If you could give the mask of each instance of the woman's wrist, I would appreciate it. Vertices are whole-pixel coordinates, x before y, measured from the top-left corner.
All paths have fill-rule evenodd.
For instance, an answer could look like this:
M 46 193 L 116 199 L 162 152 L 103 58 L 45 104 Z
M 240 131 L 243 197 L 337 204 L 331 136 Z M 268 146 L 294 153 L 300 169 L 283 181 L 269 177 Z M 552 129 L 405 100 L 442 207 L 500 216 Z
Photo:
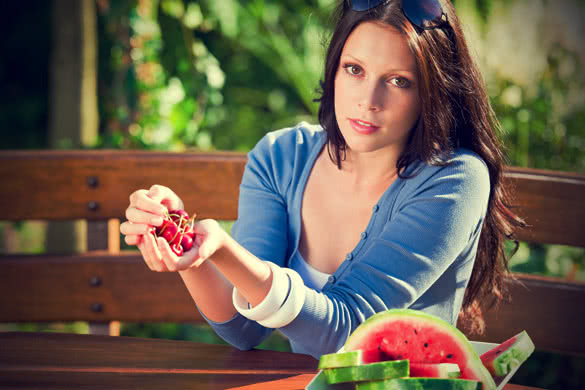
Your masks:
M 266 296 L 270 289 L 272 281 L 272 272 L 268 264 L 255 256 L 242 246 L 225 231 L 219 241 L 216 251 L 210 258 L 213 264 L 242 295 L 251 305 L 255 306 L 261 302 Z
M 216 243 L 214 252 L 207 257 L 215 263 L 225 261 L 231 257 L 232 259 L 234 255 L 234 249 L 233 247 L 235 242 L 231 236 L 215 221 L 216 225 L 216 230 L 215 234 Z
M 209 256 L 212 261 L 216 264 L 223 263 L 233 260 L 240 254 L 243 248 L 217 223 L 217 231 L 216 236 L 217 242 L 215 250 L 212 255 Z

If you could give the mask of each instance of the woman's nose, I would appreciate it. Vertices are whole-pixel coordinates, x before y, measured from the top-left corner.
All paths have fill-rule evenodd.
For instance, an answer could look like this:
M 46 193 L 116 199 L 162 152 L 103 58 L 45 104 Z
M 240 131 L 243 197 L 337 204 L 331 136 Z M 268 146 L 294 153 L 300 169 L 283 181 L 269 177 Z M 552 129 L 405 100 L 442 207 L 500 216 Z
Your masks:
M 383 90 L 379 85 L 372 83 L 370 86 L 364 85 L 363 90 L 359 99 L 358 100 L 358 107 L 363 110 L 368 111 L 380 111 L 382 107 L 383 94 Z

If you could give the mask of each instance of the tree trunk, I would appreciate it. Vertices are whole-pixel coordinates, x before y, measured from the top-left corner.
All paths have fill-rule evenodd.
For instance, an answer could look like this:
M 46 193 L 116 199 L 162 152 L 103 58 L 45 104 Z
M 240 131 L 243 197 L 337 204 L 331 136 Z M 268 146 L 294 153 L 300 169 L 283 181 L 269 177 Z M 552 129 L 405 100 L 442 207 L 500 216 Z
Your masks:
M 97 87 L 97 56 L 96 9 L 95 0 L 53 0 L 52 35 L 52 45 L 49 78 L 49 147 L 55 149 L 78 149 L 92 145 L 97 140 L 98 130 Z M 46 239 L 46 250 L 50 253 L 72 253 L 87 250 L 87 225 L 85 221 L 53 221 L 48 224 Z

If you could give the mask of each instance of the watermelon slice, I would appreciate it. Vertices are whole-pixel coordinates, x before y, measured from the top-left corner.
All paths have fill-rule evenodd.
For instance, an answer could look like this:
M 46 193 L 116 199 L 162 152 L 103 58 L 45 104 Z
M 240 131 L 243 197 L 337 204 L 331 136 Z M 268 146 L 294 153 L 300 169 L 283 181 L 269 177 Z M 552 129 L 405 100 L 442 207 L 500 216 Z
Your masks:
M 484 390 L 492 390 L 497 388 L 493 378 L 485 367 L 466 336 L 456 328 L 438 317 L 419 311 L 407 309 L 392 309 L 382 312 L 376 313 L 357 327 L 349 337 L 344 346 L 345 351 L 363 350 L 363 364 L 379 361 L 408 359 L 411 363 L 426 363 L 437 364 L 446 363 L 457 364 L 461 372 L 461 379 L 475 380 L 481 382 Z
M 481 355 L 480 358 L 484 365 L 494 377 L 501 377 L 506 375 L 519 366 L 530 356 L 535 349 L 533 342 L 525 331 L 523 331 Z
M 440 378 L 459 378 L 461 374 L 460 370 L 457 364 L 447 363 L 436 364 L 422 363 L 410 363 L 410 376 L 413 377 Z
M 481 383 L 477 381 L 461 379 L 420 378 L 399 378 L 380 381 L 365 382 L 356 384 L 356 389 L 359 390 L 441 390 L 481 390 Z
M 349 351 L 351 352 L 334 353 L 322 355 L 320 358 L 318 368 L 320 369 L 333 368 L 355 366 L 362 364 L 362 351 Z
M 409 362 L 405 360 L 387 361 L 349 367 L 331 368 L 324 370 L 325 376 L 329 384 L 334 384 L 348 382 L 377 381 L 392 378 L 407 377 L 409 374 Z

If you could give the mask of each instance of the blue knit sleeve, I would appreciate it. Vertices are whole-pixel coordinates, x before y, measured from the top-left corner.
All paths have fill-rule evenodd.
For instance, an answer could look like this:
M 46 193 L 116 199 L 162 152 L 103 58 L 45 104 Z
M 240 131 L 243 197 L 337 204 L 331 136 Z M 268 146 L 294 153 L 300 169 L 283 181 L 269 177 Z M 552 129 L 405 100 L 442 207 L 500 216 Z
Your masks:
M 490 188 L 488 171 L 482 160 L 471 154 L 463 154 L 452 161 L 450 165 L 441 167 L 427 167 L 416 177 L 405 180 L 389 211 L 388 219 L 379 234 L 362 238 L 370 241 L 353 261 L 335 274 L 320 292 L 305 287 L 305 299 L 302 310 L 292 322 L 279 330 L 291 340 L 298 351 L 318 357 L 323 354 L 337 351 L 356 327 L 374 313 L 393 308 L 406 308 L 415 306 L 422 310 L 428 309 L 439 300 L 460 302 L 472 267 L 480 231 L 486 211 Z M 463 258 L 461 262 L 468 272 L 458 288 L 455 281 L 458 270 L 452 265 Z M 452 313 L 443 315 L 450 322 Z M 447 274 L 446 282 L 438 282 Z M 452 312 L 458 311 L 458 307 L 453 307 Z M 434 288 L 439 283 L 441 288 Z
M 232 236 L 241 245 L 260 259 L 271 261 L 280 266 L 284 265 L 288 244 L 287 231 L 288 221 L 286 201 L 283 196 L 290 181 L 290 169 L 284 157 L 291 153 L 280 143 L 276 143 L 275 138 L 279 136 L 273 132 L 262 138 L 252 151 L 248 155 L 248 159 L 240 188 L 238 208 L 238 218 L 232 228 Z

